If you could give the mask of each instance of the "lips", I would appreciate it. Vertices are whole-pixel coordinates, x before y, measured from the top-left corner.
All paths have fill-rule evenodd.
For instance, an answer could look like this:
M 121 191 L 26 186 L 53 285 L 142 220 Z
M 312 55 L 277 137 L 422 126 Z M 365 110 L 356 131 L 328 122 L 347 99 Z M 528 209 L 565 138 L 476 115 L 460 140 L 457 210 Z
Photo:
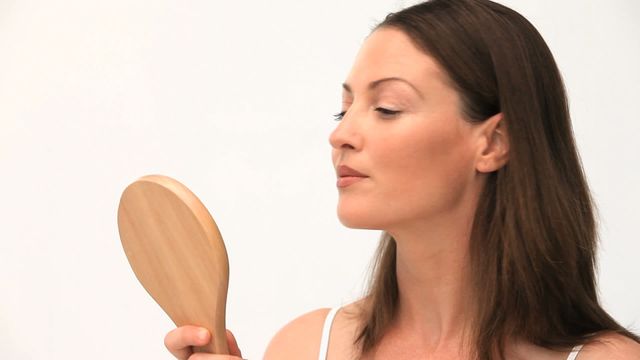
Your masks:
M 337 173 L 339 177 L 337 181 L 337 186 L 340 188 L 344 188 L 362 180 L 369 177 L 368 176 L 357 171 L 345 165 L 340 165 L 337 169 Z
M 367 177 L 367 175 L 361 173 L 345 165 L 339 165 L 337 169 L 337 173 L 339 177 Z

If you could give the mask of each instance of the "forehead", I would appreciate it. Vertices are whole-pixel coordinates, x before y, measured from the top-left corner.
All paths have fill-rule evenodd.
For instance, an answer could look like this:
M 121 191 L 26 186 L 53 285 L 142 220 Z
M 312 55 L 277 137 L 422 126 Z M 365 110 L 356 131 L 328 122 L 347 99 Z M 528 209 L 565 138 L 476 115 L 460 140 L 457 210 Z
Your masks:
M 389 77 L 400 77 L 409 81 L 420 89 L 427 89 L 431 86 L 446 81 L 446 75 L 434 59 L 415 46 L 411 40 L 403 31 L 393 28 L 379 28 L 368 36 L 359 50 L 350 73 L 346 82 L 353 88 L 364 88 L 365 84 L 380 78 Z

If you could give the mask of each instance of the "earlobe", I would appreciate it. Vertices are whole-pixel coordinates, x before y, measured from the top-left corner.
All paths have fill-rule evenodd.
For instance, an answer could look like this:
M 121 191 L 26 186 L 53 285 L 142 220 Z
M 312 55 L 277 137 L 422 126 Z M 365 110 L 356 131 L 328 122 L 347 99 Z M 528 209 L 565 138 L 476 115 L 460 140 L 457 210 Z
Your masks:
M 509 138 L 506 125 L 503 119 L 503 113 L 498 113 L 483 121 L 481 125 L 482 146 L 476 165 L 477 171 L 485 173 L 496 171 L 507 163 L 509 155 Z

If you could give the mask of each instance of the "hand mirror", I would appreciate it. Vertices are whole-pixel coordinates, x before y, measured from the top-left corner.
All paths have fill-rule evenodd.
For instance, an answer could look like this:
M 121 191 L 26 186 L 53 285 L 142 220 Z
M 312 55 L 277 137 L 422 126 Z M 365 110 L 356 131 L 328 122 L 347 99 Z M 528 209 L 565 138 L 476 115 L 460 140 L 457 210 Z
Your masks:
M 129 262 L 136 276 L 147 291 L 169 316 L 177 326 L 194 325 L 207 328 L 212 333 L 212 340 L 207 346 L 194 348 L 194 352 L 205 352 L 219 354 L 228 354 L 226 336 L 225 313 L 228 284 L 228 258 L 223 240 L 216 224 L 207 209 L 189 189 L 174 179 L 159 175 L 143 176 L 128 186 L 122 194 L 118 210 L 118 225 L 121 242 Z

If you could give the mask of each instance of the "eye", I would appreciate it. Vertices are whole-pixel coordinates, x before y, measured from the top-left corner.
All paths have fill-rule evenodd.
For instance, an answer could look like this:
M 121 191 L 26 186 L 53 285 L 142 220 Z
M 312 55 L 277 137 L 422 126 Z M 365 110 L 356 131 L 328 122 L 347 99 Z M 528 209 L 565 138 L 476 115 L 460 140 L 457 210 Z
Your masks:
M 393 117 L 401 112 L 401 111 L 392 110 L 380 107 L 379 107 L 374 110 L 381 113 L 383 117 Z M 347 111 L 343 111 L 333 115 L 335 121 L 339 121 L 343 118 Z
M 343 120 L 342 119 L 346 113 L 346 111 L 343 111 L 333 115 L 334 116 L 334 120 L 337 121 Z
M 392 110 L 380 107 L 376 108 L 375 111 L 377 111 L 381 113 L 383 117 L 392 117 L 395 115 L 399 114 L 401 111 Z

